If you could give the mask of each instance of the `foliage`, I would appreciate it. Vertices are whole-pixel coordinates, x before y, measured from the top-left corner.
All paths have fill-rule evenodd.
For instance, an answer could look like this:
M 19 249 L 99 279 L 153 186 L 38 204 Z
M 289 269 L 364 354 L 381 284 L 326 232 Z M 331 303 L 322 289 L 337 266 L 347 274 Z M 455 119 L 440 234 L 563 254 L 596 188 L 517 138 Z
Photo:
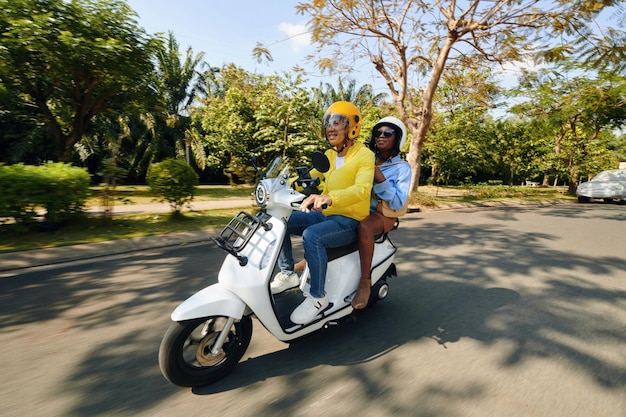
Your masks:
M 44 223 L 52 225 L 59 225 L 67 221 L 81 216 L 83 207 L 88 196 L 90 179 L 86 170 L 66 164 L 58 163 L 47 163 L 41 166 L 36 166 L 20 164 L 12 165 L 0 165 L 0 188 L 2 192 L 0 196 L 0 218 L 10 218 L 19 224 L 32 225 L 37 223 L 37 217 L 43 212 Z
M 623 136 L 615 136 L 624 121 L 624 82 L 619 73 L 623 68 L 624 34 L 607 27 L 600 35 L 590 30 L 595 16 L 616 1 L 541 2 L 470 2 L 433 2 L 386 0 L 359 2 L 343 0 L 301 2 L 296 9 L 310 17 L 309 26 L 320 49 L 321 68 L 349 71 L 359 58 L 366 57 L 388 84 L 391 101 L 386 103 L 384 95 L 343 75 L 334 83 L 308 89 L 300 71 L 269 76 L 248 72 L 230 63 L 219 69 L 204 64 L 203 54 L 180 50 L 173 33 L 151 37 L 136 23 L 136 15 L 123 0 L 47 1 L 28 0 L 0 1 L 0 162 L 36 164 L 68 158 L 86 167 L 93 177 L 115 186 L 116 182 L 143 183 L 149 165 L 170 158 L 185 159 L 207 182 L 254 183 L 257 174 L 249 162 L 254 153 L 262 167 L 280 155 L 305 166 L 312 151 L 325 148 L 319 121 L 326 106 L 339 99 L 354 102 L 364 115 L 361 140 L 366 141 L 372 126 L 381 117 L 393 115 L 406 121 L 411 142 L 407 158 L 430 169 L 430 181 L 439 184 L 496 180 L 515 185 L 525 179 L 575 182 L 626 158 Z M 551 73 L 529 74 L 513 95 L 530 100 L 516 108 L 516 119 L 495 122 L 488 114 L 503 93 L 491 78 L 496 73 L 490 64 L 526 60 L 539 48 L 546 62 L 563 62 L 564 57 L 578 53 L 593 64 L 607 63 L 606 72 L 584 72 L 586 68 L 563 65 Z M 547 33 L 564 35 L 556 43 Z M 256 56 L 271 58 L 267 48 Z
M 303 80 L 298 77 L 294 81 L 288 77 L 266 76 L 250 73 L 233 65 L 223 67 L 217 77 L 222 94 L 215 96 L 207 96 L 202 106 L 192 112 L 192 135 L 200 139 L 206 148 L 207 166 L 224 169 L 231 183 L 245 182 L 250 183 L 255 181 L 256 173 L 249 162 L 252 155 L 256 155 L 260 166 L 266 166 L 277 156 L 288 157 L 300 163 L 306 160 L 313 151 L 324 146 L 319 137 L 321 131 L 319 125 L 322 109 L 315 103 L 311 101 L 309 92 L 302 87 Z
M 203 66 L 202 53 L 195 55 L 190 47 L 182 58 L 177 41 L 171 32 L 167 38 L 157 37 L 154 41 L 154 70 L 150 75 L 150 88 L 154 94 L 148 96 L 136 111 L 119 116 L 112 114 L 100 115 L 94 118 L 93 128 L 82 139 L 76 147 L 81 160 L 90 165 L 99 163 L 99 166 L 91 168 L 94 173 L 105 171 L 104 161 L 114 160 L 116 165 L 127 172 L 127 180 L 134 182 L 143 182 L 149 165 L 169 157 L 183 158 L 196 166 L 201 170 L 205 168 L 206 157 L 202 143 L 190 134 L 190 124 L 189 109 L 198 98 L 206 94 L 206 75 L 200 70 Z
M 525 74 L 517 91 L 519 95 L 525 95 L 529 100 L 515 106 L 512 111 L 535 121 L 537 131 L 550 138 L 554 153 L 550 168 L 554 176 L 563 175 L 570 185 L 570 192 L 574 193 L 580 175 L 592 175 L 599 170 L 616 167 L 618 160 L 609 153 L 607 140 L 614 135 L 609 132 L 623 127 L 626 122 L 626 82 L 623 77 L 612 73 L 600 72 L 596 74 L 585 72 L 582 65 L 571 66 L 566 64 L 557 69 Z
M 582 0 L 574 2 L 529 0 L 517 1 L 447 1 L 427 2 L 416 0 L 378 0 L 366 2 L 347 0 L 311 1 L 300 2 L 296 7 L 299 12 L 308 16 L 313 40 L 317 45 L 320 68 L 332 71 L 350 71 L 358 59 L 365 59 L 371 63 L 387 84 L 398 113 L 412 134 L 408 160 L 413 169 L 412 189 L 416 191 L 420 174 L 422 148 L 432 121 L 434 96 L 446 68 L 473 69 L 494 63 L 511 63 L 523 60 L 538 45 L 547 45 L 546 51 L 553 51 L 552 35 L 559 35 L 564 38 L 587 27 L 586 21 L 604 8 L 617 2 L 613 0 L 600 3 Z
M 152 164 L 149 169 L 146 180 L 152 192 L 160 196 L 166 201 L 168 201 L 175 212 L 179 213 L 183 205 L 193 200 L 195 189 L 198 183 L 198 176 L 192 168 L 183 161 L 170 158 L 158 163 Z
M 133 13 L 127 3 L 120 0 L 50 1 L 24 0 L 0 0 L 0 33 L 2 37 L 0 52 L 0 79 L 7 88 L 18 91 L 23 104 L 37 109 L 38 120 L 46 124 L 53 141 L 49 154 L 40 157 L 60 161 L 69 161 L 75 145 L 90 127 L 95 116 L 108 112 L 120 112 L 128 109 L 132 102 L 149 94 L 147 82 L 152 70 L 150 55 L 152 42 L 136 24 Z
M 368 84 L 358 87 L 356 80 L 343 77 L 338 77 L 337 82 L 337 88 L 329 83 L 322 84 L 317 88 L 313 88 L 313 92 L 315 99 L 324 110 L 335 102 L 340 101 L 347 101 L 352 103 L 364 113 L 371 108 L 382 104 L 386 94 L 382 93 L 375 94 L 372 86 Z
M 431 183 L 448 185 L 458 183 L 459 179 L 469 176 L 475 176 L 484 168 L 486 157 L 482 145 L 487 139 L 488 122 L 485 118 L 470 112 L 460 117 L 447 121 L 441 118 L 441 122 L 435 123 L 431 132 L 431 139 L 426 146 L 424 154 L 428 159 L 428 165 L 431 169 Z
M 167 40 L 157 49 L 156 60 L 156 73 L 153 80 L 153 84 L 163 111 L 155 115 L 161 120 L 157 134 L 170 138 L 170 146 L 176 151 L 176 157 L 184 157 L 190 164 L 192 154 L 195 162 L 200 169 L 204 169 L 206 165 L 206 155 L 201 142 L 190 131 L 190 124 L 189 109 L 195 101 L 206 94 L 207 88 L 206 74 L 199 70 L 204 64 L 203 59 L 204 53 L 194 54 L 192 49 L 188 48 L 184 56 L 184 61 L 181 62 L 181 55 L 178 43 L 170 31 Z
M 491 124 L 491 131 L 485 149 L 489 154 L 490 160 L 493 164 L 492 178 L 500 178 L 508 182 L 510 186 L 530 180 L 537 180 L 540 175 L 547 174 L 542 163 L 550 153 L 549 142 L 540 136 L 533 134 L 531 125 L 526 122 L 511 120 L 502 120 Z
M 555 21 L 555 31 L 567 40 L 560 42 L 547 42 L 542 45 L 538 54 L 538 59 L 551 63 L 556 63 L 569 60 L 573 58 L 597 70 L 624 74 L 626 70 L 626 32 L 622 29 L 626 22 L 626 10 L 622 0 L 576 0 L 567 2 L 570 6 L 564 10 L 564 15 L 562 19 Z M 581 19 L 572 19 L 571 15 L 581 15 Z M 616 22 L 617 26 L 612 26 L 611 22 Z

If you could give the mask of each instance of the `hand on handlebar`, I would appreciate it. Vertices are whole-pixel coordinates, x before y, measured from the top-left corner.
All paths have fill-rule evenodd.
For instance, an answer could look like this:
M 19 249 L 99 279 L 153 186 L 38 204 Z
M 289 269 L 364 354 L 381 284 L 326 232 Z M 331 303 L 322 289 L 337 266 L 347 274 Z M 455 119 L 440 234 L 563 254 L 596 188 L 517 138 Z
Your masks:
M 330 196 L 326 195 L 312 194 L 303 200 L 301 204 L 301 211 L 305 211 L 309 210 L 316 211 L 321 211 L 326 208 L 332 204 L 332 199 Z

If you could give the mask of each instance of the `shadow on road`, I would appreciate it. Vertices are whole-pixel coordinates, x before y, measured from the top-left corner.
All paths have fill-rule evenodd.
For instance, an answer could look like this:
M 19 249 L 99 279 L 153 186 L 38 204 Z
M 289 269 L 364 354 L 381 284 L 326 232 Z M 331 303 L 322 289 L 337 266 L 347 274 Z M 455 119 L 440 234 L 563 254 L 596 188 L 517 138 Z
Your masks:
M 533 358 L 553 357 L 585 372 L 598 385 L 607 389 L 623 389 L 626 384 L 626 367 L 585 347 L 588 342 L 605 344 L 609 348 L 624 346 L 626 339 L 622 318 L 626 291 L 610 284 L 611 277 L 624 276 L 626 261 L 623 257 L 586 257 L 555 249 L 551 242 L 557 238 L 549 233 L 514 231 L 506 227 L 523 209 L 494 210 L 488 223 L 470 225 L 452 221 L 436 224 L 420 213 L 407 216 L 392 238 L 399 246 L 397 261 L 399 277 L 391 282 L 391 295 L 373 308 L 355 315 L 356 320 L 318 333 L 284 349 L 241 362 L 229 376 L 209 386 L 193 388 L 194 394 L 207 395 L 242 389 L 279 376 L 289 379 L 278 399 L 257 415 L 268 415 L 274 410 L 296 410 L 299 396 L 308 395 L 316 366 L 325 365 L 340 367 L 367 386 L 367 391 L 382 401 L 388 394 L 381 380 L 358 365 L 379 361 L 378 372 L 386 376 L 389 353 L 411 342 L 433 342 L 442 350 L 467 337 L 488 346 L 505 340 L 511 348 L 500 366 L 511 367 Z M 215 275 L 223 256 L 218 250 L 200 247 L 145 254 L 109 263 L 89 264 L 80 269 L 60 269 L 43 274 L 26 274 L 16 278 L 0 279 L 0 326 L 4 342 L 27 327 L 44 332 L 54 330 L 53 342 L 86 346 L 68 379 L 58 381 L 58 391 L 79 393 L 83 401 L 75 405 L 71 415 L 83 416 L 142 410 L 180 390 L 168 384 L 159 373 L 156 353 L 171 312 L 178 302 L 209 283 L 205 277 Z M 545 208 L 543 215 L 557 218 L 584 215 L 568 207 Z M 479 386 L 449 395 L 483 396 Z M 609 219 L 626 220 L 622 212 L 604 213 Z M 405 364 L 419 373 L 420 357 Z M 65 327 L 54 328 L 60 320 Z

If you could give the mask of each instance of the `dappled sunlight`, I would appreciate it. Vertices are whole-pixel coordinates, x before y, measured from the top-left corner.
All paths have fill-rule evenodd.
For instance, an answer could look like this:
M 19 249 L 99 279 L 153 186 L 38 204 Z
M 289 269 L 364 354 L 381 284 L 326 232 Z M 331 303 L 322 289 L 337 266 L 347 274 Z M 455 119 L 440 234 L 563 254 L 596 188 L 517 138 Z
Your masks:
M 390 280 L 390 295 L 370 309 L 356 313 L 352 320 L 288 345 L 274 340 L 256 321 L 251 347 L 241 363 L 226 377 L 209 386 L 187 390 L 172 386 L 160 374 L 157 362 L 158 347 L 174 306 L 215 279 L 224 254 L 210 245 L 148 251 L 126 258 L 0 280 L 1 352 L 5 355 L 25 347 L 41 351 L 53 349 L 55 361 L 68 364 L 64 379 L 55 382 L 56 396 L 70 394 L 73 399 L 69 415 L 153 415 L 160 402 L 177 395 L 200 406 L 209 394 L 213 405 L 234 415 L 245 414 L 243 406 L 254 407 L 256 415 L 295 415 L 305 409 L 308 416 L 323 409 L 324 401 L 337 401 L 346 415 L 368 407 L 373 415 L 462 415 L 484 409 L 495 397 L 515 408 L 538 414 L 537 402 L 542 390 L 552 389 L 546 370 L 566 376 L 558 390 L 571 400 L 557 404 L 565 414 L 577 410 L 576 388 L 586 380 L 595 399 L 609 398 L 626 385 L 624 314 L 626 310 L 626 260 L 618 251 L 588 254 L 578 250 L 579 242 L 571 242 L 576 230 L 554 232 L 560 218 L 578 219 L 593 218 L 620 219 L 621 211 L 580 212 L 572 206 L 541 209 L 541 219 L 527 226 L 528 210 L 488 210 L 472 213 L 417 213 L 406 216 L 391 237 L 398 247 L 396 262 L 399 277 Z M 520 398 L 511 397 L 511 384 L 517 384 L 536 397 Z M 46 329 L 47 338 L 26 337 L 28 328 Z M 246 392 L 246 401 L 240 405 L 230 399 Z M 20 380 L 18 371 L 9 373 Z M 48 403 L 60 405 L 50 397 Z

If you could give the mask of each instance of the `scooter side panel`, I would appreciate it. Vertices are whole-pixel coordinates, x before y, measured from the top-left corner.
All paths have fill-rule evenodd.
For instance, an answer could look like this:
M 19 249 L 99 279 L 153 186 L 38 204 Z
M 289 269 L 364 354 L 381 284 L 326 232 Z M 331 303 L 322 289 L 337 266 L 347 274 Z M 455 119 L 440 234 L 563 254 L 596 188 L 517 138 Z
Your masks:
M 180 321 L 216 315 L 232 317 L 239 319 L 243 316 L 246 306 L 244 302 L 232 292 L 217 283 L 203 289 L 193 295 L 183 302 L 175 309 L 171 315 L 173 321 Z
M 389 239 L 386 239 L 382 242 L 376 244 L 372 263 L 372 271 L 371 273 L 372 283 L 376 283 L 390 266 L 393 262 L 397 249 Z
M 349 294 L 355 291 L 360 279 L 360 264 L 358 250 L 328 263 L 327 269 L 325 289 L 330 302 L 338 306 L 346 304 L 344 300 Z
M 283 331 L 275 315 L 270 294 L 269 284 L 278 256 L 286 228 L 286 223 L 273 217 L 270 221 L 272 228 L 268 232 L 260 228 L 241 253 L 248 259 L 248 263 L 243 267 L 233 256 L 227 256 L 218 274 L 218 282 L 231 291 L 237 294 L 241 299 L 254 313 L 264 326 L 273 333 Z
M 356 251 L 328 263 L 327 275 L 325 289 L 329 297 L 329 301 L 337 305 L 345 304 L 344 300 L 354 294 L 359 283 L 361 274 L 360 267 L 359 253 Z M 387 238 L 385 241 L 375 244 L 372 265 L 372 272 L 371 277 L 373 283 L 377 282 L 385 271 L 393 262 L 396 248 Z

